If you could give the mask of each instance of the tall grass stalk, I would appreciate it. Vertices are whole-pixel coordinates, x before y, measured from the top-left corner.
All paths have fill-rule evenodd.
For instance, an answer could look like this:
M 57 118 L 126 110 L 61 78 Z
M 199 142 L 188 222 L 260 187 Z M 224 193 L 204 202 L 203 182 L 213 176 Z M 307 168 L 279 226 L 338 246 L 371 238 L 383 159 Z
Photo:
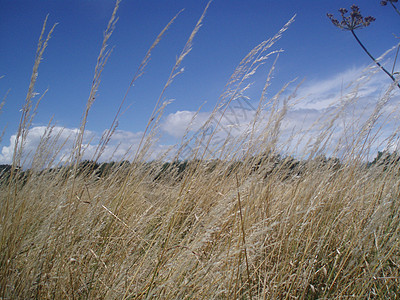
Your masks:
M 81 124 L 78 135 L 77 135 L 75 144 L 74 155 L 71 159 L 75 162 L 74 175 L 75 175 L 77 165 L 79 164 L 83 156 L 82 150 L 82 146 L 89 112 L 97 96 L 97 93 L 100 85 L 101 79 L 101 75 L 103 71 L 109 57 L 111 55 L 112 49 L 109 49 L 107 44 L 115 28 L 116 22 L 118 21 L 117 14 L 121 0 L 117 0 L 115 4 L 113 12 L 106 29 L 104 35 L 100 52 L 97 58 L 97 62 L 95 68 L 91 88 L 84 112 L 82 116 Z

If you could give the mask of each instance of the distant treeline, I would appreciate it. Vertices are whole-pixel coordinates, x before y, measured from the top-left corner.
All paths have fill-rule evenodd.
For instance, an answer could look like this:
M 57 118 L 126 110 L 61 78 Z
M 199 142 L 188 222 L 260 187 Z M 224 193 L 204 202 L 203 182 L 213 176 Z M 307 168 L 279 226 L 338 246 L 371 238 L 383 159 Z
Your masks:
M 23 180 L 34 173 L 37 175 L 48 173 L 61 173 L 64 179 L 73 174 L 74 170 L 74 166 L 65 166 L 54 168 L 50 168 L 39 171 L 23 170 L 19 166 L 13 169 L 12 165 L 4 164 L 0 164 L 0 184 L 7 182 L 12 174 L 18 178 L 19 180 Z M 78 176 L 86 176 L 93 175 L 99 178 L 109 176 L 113 171 L 122 167 L 127 167 L 131 165 L 129 161 L 116 162 L 98 163 L 88 160 L 84 160 L 77 166 L 75 174 Z
M 312 160 L 302 161 L 289 156 L 285 157 L 278 154 L 276 155 L 265 154 L 249 160 L 246 165 L 252 173 L 259 172 L 263 174 L 265 178 L 274 173 L 281 173 L 284 179 L 294 176 L 300 176 L 305 169 L 311 165 L 316 168 L 324 166 L 336 170 L 342 166 L 342 162 L 337 158 L 327 158 L 324 156 L 317 157 Z M 224 162 L 217 160 L 213 160 L 203 163 L 198 160 L 185 161 L 159 162 L 154 161 L 141 164 L 142 169 L 151 172 L 155 181 L 169 178 L 175 180 L 181 180 L 185 171 L 191 167 L 201 165 L 206 167 L 209 172 L 213 171 L 219 163 L 230 164 L 226 171 L 226 177 L 235 172 L 239 169 L 245 167 L 245 163 L 241 161 Z M 38 175 L 46 173 L 62 173 L 64 180 L 74 173 L 78 176 L 93 176 L 98 179 L 107 177 L 116 171 L 120 172 L 122 168 L 127 170 L 133 165 L 128 161 L 99 163 L 88 160 L 84 160 L 78 165 L 74 171 L 75 166 L 66 166 L 38 171 Z M 377 154 L 373 161 L 366 163 L 365 167 L 381 166 L 386 170 L 398 164 L 400 160 L 400 156 L 395 152 L 382 151 Z M 34 171 L 28 170 L 23 171 L 19 166 L 13 170 L 11 165 L 5 164 L 0 164 L 0 184 L 7 182 L 12 173 L 20 180 L 25 178 Z

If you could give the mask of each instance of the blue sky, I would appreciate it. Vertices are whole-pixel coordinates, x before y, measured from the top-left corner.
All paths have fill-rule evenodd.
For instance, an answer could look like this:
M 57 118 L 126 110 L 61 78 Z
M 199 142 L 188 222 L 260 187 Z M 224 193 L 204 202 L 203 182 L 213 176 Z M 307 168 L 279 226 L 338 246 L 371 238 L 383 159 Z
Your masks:
M 359 36 L 373 54 L 378 56 L 397 43 L 392 34 L 399 34 L 399 17 L 390 6 L 380 7 L 379 0 L 359 1 L 328 0 L 324 1 L 307 0 L 299 1 L 245 0 L 216 0 L 211 3 L 201 28 L 194 41 L 193 49 L 183 62 L 184 73 L 178 76 L 165 93 L 163 100 L 173 100 L 166 110 L 161 126 L 164 136 L 161 141 L 165 145 L 172 143 L 182 134 L 182 126 L 206 100 L 202 109 L 205 115 L 213 108 L 235 68 L 244 56 L 259 43 L 275 34 L 293 15 L 297 14 L 295 21 L 271 50 L 284 50 L 277 63 L 269 93 L 273 95 L 287 82 L 295 78 L 306 79 L 300 94 L 310 95 L 299 109 L 323 112 L 328 102 L 332 102 L 344 83 L 352 79 L 371 62 L 349 33 L 335 28 L 325 16 L 328 11 L 338 16 L 337 9 L 350 6 L 354 3 L 359 5 L 364 16 L 373 15 L 377 20 L 367 28 L 358 31 Z M 0 118 L 0 129 L 8 126 L 0 147 L 0 163 L 9 162 L 12 138 L 15 134 L 29 83 L 38 39 L 44 19 L 49 14 L 48 25 L 58 23 L 44 55 L 35 91 L 40 94 L 49 89 L 41 103 L 33 124 L 38 137 L 53 115 L 57 126 L 71 132 L 78 128 L 89 93 L 94 69 L 105 29 L 114 7 L 114 1 L 104 0 L 41 1 L 0 0 L 0 77 L 0 97 L 9 91 Z M 175 14 L 184 9 L 152 54 L 151 60 L 144 75 L 136 82 L 127 99 L 128 110 L 120 119 L 118 130 L 122 140 L 126 139 L 135 143 L 143 130 L 174 63 L 207 3 L 199 0 L 174 1 L 136 0 L 123 0 L 119 9 L 117 26 L 109 42 L 115 48 L 104 70 L 98 96 L 89 115 L 87 130 L 96 137 L 109 127 L 132 77 L 148 49 L 157 35 Z M 247 95 L 256 102 L 273 59 L 252 78 L 253 86 Z M 390 79 L 378 74 L 370 94 L 382 92 L 390 83 Z M 38 142 L 32 137 L 32 147 Z M 332 97 L 326 98 L 328 91 Z

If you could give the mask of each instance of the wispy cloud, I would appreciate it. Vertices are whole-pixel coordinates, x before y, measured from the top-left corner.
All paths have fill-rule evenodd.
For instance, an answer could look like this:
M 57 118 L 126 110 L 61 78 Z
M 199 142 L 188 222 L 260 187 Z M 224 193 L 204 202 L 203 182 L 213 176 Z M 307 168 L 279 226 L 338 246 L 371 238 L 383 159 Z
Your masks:
M 330 151 L 336 147 L 344 147 L 357 139 L 361 129 L 367 127 L 369 122 L 376 122 L 371 131 L 376 140 L 369 146 L 374 149 L 390 148 L 395 151 L 399 120 L 400 94 L 396 88 L 388 95 L 384 95 L 391 83 L 382 73 L 372 68 L 351 68 L 329 78 L 307 82 L 298 89 L 294 98 L 288 104 L 288 109 L 279 125 L 279 142 L 292 152 L 304 152 L 324 138 L 329 138 Z M 258 118 L 256 133 L 261 137 L 266 131 L 271 130 L 270 106 L 257 116 L 255 109 L 256 105 L 239 100 L 233 102 L 223 115 L 217 113 L 180 110 L 166 116 L 160 127 L 161 133 L 165 135 L 164 143 L 156 143 L 150 150 L 147 156 L 149 160 L 159 158 L 187 133 L 194 138 L 199 131 L 204 130 L 209 136 L 213 133 L 213 144 L 211 148 L 218 148 L 218 143 L 223 143 L 228 136 L 232 139 L 246 137 L 253 128 L 254 117 Z M 50 129 L 43 126 L 34 126 L 28 133 L 24 147 L 24 161 L 29 166 L 36 160 L 50 160 L 55 157 L 54 163 L 67 161 L 72 152 L 78 129 L 55 126 Z M 123 130 L 116 130 L 101 155 L 100 161 L 118 161 L 124 159 L 132 159 L 142 138 L 143 132 L 134 132 Z M 83 159 L 92 159 L 96 152 L 102 133 L 87 130 L 83 142 L 84 154 Z M 10 164 L 12 160 L 16 136 L 15 134 L 10 137 L 8 145 L 2 146 L 0 154 L 0 163 Z M 280 108 L 291 91 L 282 94 Z M 322 137 L 325 130 L 330 132 L 329 137 Z M 209 120 L 207 128 L 201 127 Z M 394 138 L 388 143 L 389 138 Z
M 177 111 L 177 112 L 169 114 L 161 126 L 161 129 L 166 133 L 173 137 L 178 138 L 182 138 L 188 128 L 193 131 L 197 130 L 206 122 L 209 117 L 210 113 L 200 113 L 196 115 L 196 111 Z
M 383 73 L 373 67 L 352 68 L 328 78 L 307 82 L 298 89 L 294 98 L 289 104 L 288 109 L 279 127 L 280 142 L 287 145 L 288 141 L 299 151 L 305 151 L 322 138 L 323 131 L 330 132 L 329 137 L 330 141 L 329 146 L 331 151 L 343 144 L 354 142 L 354 138 L 370 120 L 371 115 L 376 114 L 379 118 L 375 124 L 374 130 L 378 130 L 373 146 L 377 149 L 384 146 L 383 142 L 397 130 L 397 120 L 395 116 L 400 103 L 400 95 L 396 88 L 388 97 L 384 94 L 390 86 L 391 82 Z M 246 134 L 246 130 L 251 129 L 255 115 L 255 109 L 244 108 L 233 103 L 223 116 L 216 114 L 208 126 L 214 131 L 213 125 L 219 124 L 219 136 L 222 140 L 228 136 L 234 137 Z M 178 111 L 167 116 L 162 126 L 164 132 L 176 138 L 181 138 L 186 131 L 187 126 L 191 124 L 191 133 L 195 134 L 196 130 L 211 116 L 211 112 L 202 112 L 192 120 L 195 115 L 195 111 Z M 270 116 L 267 108 L 259 117 L 258 128 L 271 129 L 267 128 Z M 293 91 L 288 91 L 281 96 L 281 102 Z M 353 140 L 348 137 L 352 136 Z
M 72 152 L 72 150 L 76 136 L 79 131 L 77 128 L 65 128 L 57 126 L 52 127 L 40 126 L 35 126 L 29 130 L 27 137 L 23 146 L 23 153 L 22 162 L 30 165 L 35 160 L 41 159 L 50 160 L 55 157 L 55 161 L 60 161 L 67 160 Z M 7 164 L 12 164 L 13 155 L 16 139 L 16 133 L 10 137 L 8 145 L 2 147 L 0 155 L 0 163 Z M 84 142 L 89 143 L 94 137 L 94 133 L 90 131 L 87 131 L 84 137 Z
M 37 126 L 30 129 L 23 147 L 23 159 L 22 157 L 23 166 L 28 168 L 35 164 L 46 165 L 52 162 L 52 165 L 69 161 L 79 129 L 75 128 L 66 128 L 57 126 L 50 128 L 43 126 Z M 125 159 L 132 158 L 136 151 L 143 134 L 142 132 L 133 132 L 121 130 L 116 130 L 101 155 L 100 162 L 107 161 L 119 161 Z M 101 134 L 91 131 L 86 131 L 84 136 L 82 148 L 84 151 L 83 159 L 93 159 L 96 153 Z M 14 148 L 16 139 L 15 134 L 10 137 L 8 145 L 1 147 L 0 160 L 0 164 L 11 164 L 12 162 Z M 148 160 L 155 159 L 167 151 L 169 146 L 159 144 L 148 151 Z

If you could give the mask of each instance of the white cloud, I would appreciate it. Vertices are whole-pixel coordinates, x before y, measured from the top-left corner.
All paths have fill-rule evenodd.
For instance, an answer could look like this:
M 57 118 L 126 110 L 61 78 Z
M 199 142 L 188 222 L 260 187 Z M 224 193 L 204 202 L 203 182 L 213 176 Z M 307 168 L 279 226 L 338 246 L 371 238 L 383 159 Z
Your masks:
M 331 77 L 319 80 L 315 79 L 305 83 L 301 86 L 297 94 L 297 99 L 305 98 L 296 105 L 295 109 L 315 109 L 319 110 L 328 108 L 336 105 L 345 97 L 349 97 L 357 93 L 357 97 L 367 97 L 376 96 L 383 92 L 391 83 L 391 80 L 381 71 L 374 67 L 361 68 L 351 68 L 344 71 Z
M 395 131 L 400 122 L 398 118 L 400 103 L 400 96 L 396 87 L 387 104 L 382 101 L 385 91 L 391 82 L 382 72 L 370 69 L 363 73 L 361 69 L 352 68 L 330 78 L 315 80 L 305 84 L 298 89 L 295 99 L 289 105 L 289 110 L 281 123 L 279 136 L 281 145 L 286 145 L 290 143 L 293 148 L 298 143 L 297 151 L 303 151 L 310 148 L 309 141 L 315 142 L 331 120 L 336 119 L 332 124 L 334 130 L 331 135 L 329 147 L 333 148 L 350 142 L 357 134 L 363 124 L 365 124 L 379 103 L 384 103 L 381 110 L 382 116 L 378 123 L 376 128 L 380 128 L 380 135 L 375 139 L 374 147 L 383 147 L 381 143 Z M 167 115 L 161 125 L 162 132 L 176 139 L 182 138 L 189 126 L 189 135 L 195 138 L 199 131 L 206 122 L 211 120 L 205 134 L 209 136 L 214 132 L 213 139 L 209 147 L 216 149 L 230 136 L 233 143 L 252 130 L 253 119 L 256 115 L 255 109 L 245 101 L 238 100 L 233 102 L 226 110 L 223 116 L 219 112 L 214 115 L 210 112 L 180 111 Z M 56 126 L 49 132 L 45 126 L 35 126 L 28 133 L 24 146 L 23 158 L 26 162 L 24 166 L 30 166 L 34 160 L 35 154 L 39 159 L 50 161 L 51 157 L 56 157 L 55 162 L 68 160 L 73 150 L 74 142 L 79 129 L 75 128 L 64 128 Z M 141 141 L 143 133 L 120 130 L 116 130 L 106 147 L 103 149 L 100 161 L 120 160 L 133 158 Z M 102 134 L 90 131 L 86 131 L 83 142 L 84 155 L 82 159 L 93 159 Z M 9 144 L 2 147 L 0 154 L 0 163 L 11 164 L 16 137 L 15 133 L 9 140 Z M 270 130 L 275 130 L 268 124 L 270 111 L 267 109 L 259 116 L 258 129 L 255 133 L 260 137 Z M 170 145 L 156 143 L 149 151 L 146 159 L 151 160 L 160 157 L 170 149 Z M 37 151 L 44 143 L 46 151 Z M 289 96 L 289 91 L 282 94 L 282 99 Z M 339 117 L 335 118 L 335 112 L 340 111 Z M 393 149 L 396 141 L 388 145 Z M 238 142 L 237 147 L 243 147 Z
M 289 105 L 289 109 L 280 127 L 280 141 L 282 146 L 287 146 L 290 142 L 292 149 L 288 151 L 303 152 L 309 150 L 312 143 L 317 142 L 322 133 L 331 130 L 330 141 L 327 146 L 327 152 L 332 151 L 336 148 L 346 148 L 346 143 L 352 142 L 351 138 L 356 137 L 361 128 L 367 121 L 378 105 L 384 102 L 385 91 L 389 88 L 391 81 L 383 72 L 373 67 L 367 68 L 352 68 L 326 79 L 314 80 L 301 86 L 297 91 L 295 98 Z M 219 130 L 214 137 L 215 143 L 210 146 L 212 148 L 218 141 L 222 143 L 228 135 L 233 138 L 243 135 L 250 129 L 255 115 L 255 110 L 243 107 L 244 103 L 232 103 L 222 118 L 220 114 L 215 115 L 209 125 L 208 135 L 215 129 L 214 125 L 219 124 Z M 192 121 L 195 111 L 178 111 L 167 116 L 162 126 L 163 131 L 176 138 L 183 136 L 188 125 L 191 124 L 191 134 L 195 136 L 197 131 L 211 115 L 211 112 L 202 112 Z M 389 101 L 381 107 L 382 116 L 375 125 L 374 133 L 379 133 L 371 147 L 376 148 L 384 146 L 382 142 L 396 130 L 398 125 L 396 119 L 387 117 L 390 115 L 395 116 L 400 103 L 400 95 L 395 87 Z M 268 127 L 269 111 L 265 110 L 259 119 L 258 128 L 267 131 L 272 129 Z M 290 95 L 291 91 L 287 91 L 282 96 L 282 100 Z M 258 132 L 261 138 L 262 132 Z
M 400 95 L 396 86 L 391 87 L 392 81 L 380 70 L 373 66 L 365 69 L 350 69 L 325 80 L 315 80 L 307 84 L 299 90 L 298 97 L 305 97 L 296 104 L 286 120 L 287 130 L 298 127 L 298 119 L 304 119 L 304 128 L 310 128 L 308 134 L 310 139 L 316 141 L 323 128 L 327 129 L 330 123 L 333 129 L 329 146 L 331 151 L 336 147 L 345 149 L 348 143 L 360 137 L 360 130 L 371 121 L 371 117 L 379 111 L 379 116 L 369 137 L 371 143 L 368 147 L 374 152 L 379 148 L 386 147 L 387 138 L 397 130 L 398 123 L 394 117 L 400 106 Z M 389 96 L 384 95 L 387 91 L 393 89 Z
M 40 168 L 46 166 L 50 163 L 56 164 L 63 161 L 68 161 L 71 157 L 76 137 L 79 131 L 77 128 L 66 128 L 55 126 L 51 130 L 44 126 L 37 126 L 30 129 L 27 135 L 23 148 L 21 162 L 22 166 L 29 168 L 33 165 Z M 135 154 L 142 137 L 143 132 L 133 132 L 120 130 L 116 130 L 107 145 L 103 150 L 99 160 L 100 162 L 107 161 L 119 161 L 125 159 L 132 159 Z M 94 159 L 101 135 L 92 131 L 86 130 L 82 145 L 83 155 L 82 159 Z M 12 162 L 16 138 L 16 133 L 10 137 L 9 144 L 1 148 L 0 159 L 0 164 L 11 164 Z M 147 159 L 150 160 L 158 158 L 170 147 L 166 145 L 156 145 L 148 151 Z M 41 164 L 37 165 L 38 161 Z
M 196 111 L 177 111 L 177 112 L 169 114 L 161 126 L 161 128 L 163 131 L 176 138 L 181 138 L 185 133 L 188 127 L 189 127 L 191 131 L 195 131 L 199 129 L 209 117 L 210 113 L 200 113 L 196 115 Z
M 195 111 L 178 111 L 167 116 L 161 126 L 161 129 L 166 133 L 175 138 L 182 138 L 187 131 L 191 132 L 195 132 L 201 129 L 206 122 L 209 121 L 209 128 L 214 129 L 218 123 L 219 131 L 232 135 L 237 136 L 242 133 L 249 126 L 255 115 L 254 109 L 250 109 L 248 105 L 244 106 L 242 101 L 238 100 L 225 110 L 223 116 L 220 112 L 216 112 L 213 116 L 211 112 L 201 112 L 197 114 Z
M 68 159 L 73 147 L 76 136 L 79 130 L 75 128 L 73 129 L 65 128 L 57 126 L 52 127 L 40 126 L 36 126 L 31 128 L 26 136 L 23 146 L 21 161 L 21 163 L 31 165 L 33 161 L 36 157 L 36 161 L 42 159 L 49 160 L 53 157 L 56 156 L 56 161 Z M 3 146 L 0 155 L 0 163 L 7 164 L 11 164 L 12 162 L 16 139 L 16 133 L 10 137 L 9 146 Z M 83 141 L 85 143 L 89 143 L 94 137 L 94 133 L 90 131 L 86 131 Z

